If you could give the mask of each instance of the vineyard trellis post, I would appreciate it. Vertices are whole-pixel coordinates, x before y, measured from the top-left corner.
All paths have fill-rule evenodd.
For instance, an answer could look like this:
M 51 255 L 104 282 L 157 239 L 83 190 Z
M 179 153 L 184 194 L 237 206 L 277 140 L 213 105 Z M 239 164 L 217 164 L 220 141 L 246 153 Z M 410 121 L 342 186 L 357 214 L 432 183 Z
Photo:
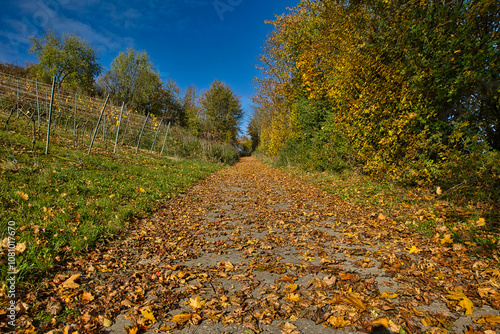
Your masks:
M 37 79 L 35 80 L 36 88 L 37 109 L 38 123 L 38 132 L 40 132 L 40 113 L 39 96 L 38 87 L 38 83 Z
M 163 122 L 163 118 L 162 118 L 155 134 L 152 146 L 150 151 L 152 154 L 154 147 L 157 137 L 159 131 Z
M 79 93 L 75 92 L 75 99 L 74 116 L 74 131 L 75 145 L 75 149 L 77 146 L 77 142 L 78 138 L 77 129 L 77 120 L 76 122 L 77 116 L 77 102 L 78 94 Z
M 97 131 L 99 127 L 100 122 L 104 113 L 107 103 L 109 99 L 109 93 L 108 95 L 105 102 L 103 107 L 96 125 L 92 139 L 89 147 L 88 154 L 92 153 L 91 152 L 92 147 L 94 142 Z
M 48 113 L 48 128 L 47 132 L 46 149 L 45 154 L 47 155 L 49 150 L 49 146 L 51 127 L 51 120 L 53 101 L 54 97 L 55 83 L 55 75 L 53 78 L 52 85 L 50 103 Z
M 18 78 L 16 79 L 17 85 L 17 97 L 16 106 L 17 114 L 17 118 L 19 118 L 19 88 L 20 90 L 19 85 L 19 80 Z
M 117 145 L 119 137 L 119 133 L 121 124 L 125 102 L 123 102 L 122 105 L 120 113 L 120 115 L 118 123 L 117 131 L 116 133 L 115 144 L 113 153 L 116 153 Z
M 169 130 L 171 122 L 169 122 L 168 125 L 166 133 L 163 144 L 162 149 L 160 153 L 160 157 L 163 153 L 164 149 L 168 135 Z
M 140 144 L 144 129 L 147 123 L 150 113 L 148 112 L 144 123 L 141 130 L 141 134 L 140 132 L 138 143 L 136 149 L 136 153 L 138 153 L 139 146 Z
M 106 134 L 106 116 L 102 115 L 104 116 L 103 119 L 103 138 L 104 144 L 105 149 L 107 149 Z

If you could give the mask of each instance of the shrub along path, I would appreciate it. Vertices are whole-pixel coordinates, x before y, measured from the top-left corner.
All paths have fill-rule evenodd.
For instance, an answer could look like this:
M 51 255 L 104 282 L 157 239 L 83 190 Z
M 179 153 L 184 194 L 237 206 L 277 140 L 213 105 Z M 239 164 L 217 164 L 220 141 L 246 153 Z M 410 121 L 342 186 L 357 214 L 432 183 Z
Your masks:
M 400 333 L 498 333 L 500 329 L 500 271 L 466 254 L 464 247 L 444 240 L 423 238 L 399 224 L 343 201 L 251 158 L 243 158 L 239 163 L 212 175 L 166 203 L 164 207 L 149 218 L 130 225 L 127 232 L 79 259 L 69 263 L 61 273 L 44 281 L 39 288 L 24 295 L 17 325 L 42 332 L 88 333 L 105 331 L 109 333 L 301 333 L 368 332 L 375 323 L 381 323 Z

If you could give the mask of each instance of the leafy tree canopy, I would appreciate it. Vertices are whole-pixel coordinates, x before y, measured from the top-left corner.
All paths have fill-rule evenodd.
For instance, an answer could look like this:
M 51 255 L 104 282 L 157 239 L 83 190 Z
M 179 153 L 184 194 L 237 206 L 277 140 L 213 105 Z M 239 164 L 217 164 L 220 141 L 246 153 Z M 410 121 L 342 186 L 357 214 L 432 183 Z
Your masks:
M 204 114 L 207 127 L 209 131 L 217 137 L 217 138 L 226 142 L 235 142 L 239 129 L 239 123 L 243 116 L 243 111 L 241 105 L 240 99 L 229 86 L 216 79 L 207 91 L 205 91 L 201 98 L 201 104 Z
M 55 83 L 58 88 L 63 84 L 68 87 L 74 89 L 81 89 L 86 92 L 92 91 L 96 77 L 101 73 L 102 69 L 99 60 L 97 49 L 77 36 L 72 34 L 65 34 L 61 36 L 56 35 L 53 30 L 47 30 L 46 34 L 40 38 L 32 37 L 29 52 L 35 55 L 38 62 L 33 66 L 33 70 L 36 76 L 47 83 L 51 83 L 53 78 L 55 78 Z

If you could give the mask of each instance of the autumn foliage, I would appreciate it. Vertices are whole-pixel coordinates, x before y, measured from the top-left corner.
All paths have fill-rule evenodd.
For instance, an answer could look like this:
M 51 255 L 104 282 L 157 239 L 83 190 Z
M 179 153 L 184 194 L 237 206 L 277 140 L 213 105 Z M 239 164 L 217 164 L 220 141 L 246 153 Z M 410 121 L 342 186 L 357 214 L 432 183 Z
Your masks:
M 254 126 L 249 132 L 258 130 L 261 151 L 274 155 L 280 155 L 285 162 L 299 164 L 306 168 L 340 170 L 356 165 L 373 176 L 383 176 L 402 183 L 424 185 L 438 184 L 448 189 L 461 184 L 465 190 L 480 189 L 489 195 L 500 193 L 500 102 L 498 27 L 500 16 L 500 3 L 488 0 L 459 2 L 445 2 L 429 0 L 409 1 L 324 1 L 304 0 L 269 24 L 275 25 L 261 54 L 261 75 L 257 80 L 257 92 L 255 96 Z

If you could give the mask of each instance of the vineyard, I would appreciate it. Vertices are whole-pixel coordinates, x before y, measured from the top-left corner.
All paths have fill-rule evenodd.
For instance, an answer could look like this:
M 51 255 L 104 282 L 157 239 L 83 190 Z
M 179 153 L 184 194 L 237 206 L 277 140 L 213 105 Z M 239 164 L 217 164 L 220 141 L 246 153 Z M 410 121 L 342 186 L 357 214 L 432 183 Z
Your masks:
M 54 133 L 63 131 L 73 135 L 74 146 L 89 146 L 95 131 L 96 139 L 100 139 L 106 148 L 111 142 L 123 145 L 135 146 L 141 149 L 158 150 L 154 138 L 161 134 L 162 138 L 166 138 L 168 126 L 163 119 L 159 120 L 153 116 L 149 117 L 126 110 L 121 113 L 121 108 L 103 100 L 62 91 L 54 93 L 52 104 L 51 126 L 50 131 Z M 34 80 L 15 77 L 1 72 L 0 77 L 0 88 L 2 113 L 8 115 L 5 125 L 7 127 L 13 118 L 26 117 L 32 122 L 32 133 L 33 143 L 41 137 L 43 131 L 49 131 L 43 125 L 47 126 L 50 110 L 52 87 Z M 143 128 L 143 136 L 139 142 L 140 133 Z M 103 111 L 101 121 L 99 121 L 101 111 Z
M 0 72 L 0 104 L 2 119 L 5 118 L 4 128 L 11 131 L 16 122 L 29 121 L 32 133 L 25 133 L 30 137 L 33 151 L 36 143 L 43 141 L 45 145 L 45 153 L 50 153 L 50 139 L 54 137 L 62 138 L 66 141 L 68 150 L 86 150 L 90 155 L 94 146 L 115 153 L 123 146 L 135 149 L 136 153 L 146 151 L 162 155 L 167 154 L 190 158 L 203 158 L 207 160 L 228 163 L 233 162 L 237 157 L 237 150 L 228 145 L 202 140 L 191 135 L 181 128 L 172 125 L 172 120 L 165 118 L 159 118 L 152 114 L 144 115 L 139 114 L 122 106 L 116 106 L 110 101 L 61 90 L 52 92 L 52 86 L 33 80 L 17 77 Z

